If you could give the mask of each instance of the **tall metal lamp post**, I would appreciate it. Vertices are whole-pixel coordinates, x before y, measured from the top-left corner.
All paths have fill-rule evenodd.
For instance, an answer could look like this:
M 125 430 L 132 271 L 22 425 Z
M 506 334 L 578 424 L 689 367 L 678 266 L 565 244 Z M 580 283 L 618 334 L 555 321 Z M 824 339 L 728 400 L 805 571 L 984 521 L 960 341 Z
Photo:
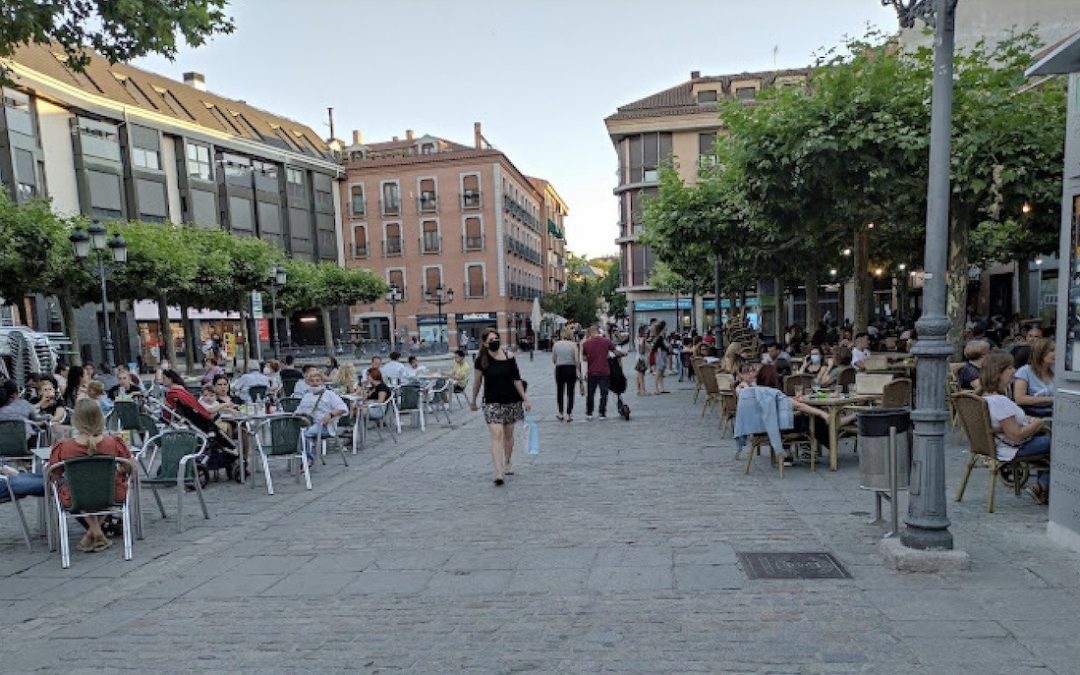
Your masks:
M 391 343 L 391 351 L 396 351 L 397 343 L 397 333 L 396 310 L 396 306 L 403 301 L 403 295 L 400 288 L 396 285 L 390 285 L 389 289 L 385 297 L 387 303 L 390 304 L 392 312 L 392 318 L 390 330 L 391 335 L 390 345 Z
M 443 284 L 439 283 L 434 289 L 428 289 L 425 294 L 426 302 L 437 304 L 438 321 L 440 328 L 440 338 L 439 342 L 443 344 L 447 343 L 447 339 L 446 332 L 443 321 L 443 305 L 452 303 L 454 298 L 454 290 L 444 288 Z
M 913 459 L 909 507 L 900 541 L 906 548 L 924 550 L 951 550 L 954 546 L 946 506 L 944 459 L 944 438 L 948 416 L 945 402 L 947 361 L 952 352 L 947 336 L 950 325 L 946 312 L 946 280 L 950 183 L 951 130 L 956 0 L 882 0 L 882 5 L 896 8 L 901 27 L 912 28 L 918 19 L 935 29 L 934 64 L 925 253 L 925 283 L 923 293 L 923 313 L 917 324 L 918 339 L 911 353 L 918 357 L 916 407 L 912 414 L 914 424 Z
M 280 339 L 279 328 L 277 322 L 276 297 L 279 290 L 285 286 L 287 282 L 287 272 L 282 266 L 276 266 L 273 271 L 267 282 L 267 286 L 270 293 L 272 302 L 271 315 L 272 344 L 275 359 L 280 359 Z
M 100 281 L 103 313 L 103 347 L 105 358 L 105 365 L 111 369 L 114 365 L 115 353 L 109 318 L 106 282 L 107 269 L 104 251 L 108 249 L 110 256 L 110 263 L 118 265 L 123 264 L 127 261 L 127 246 L 123 238 L 118 234 L 108 239 L 106 227 L 95 221 L 85 230 L 80 226 L 68 237 L 74 248 L 75 257 L 81 262 L 86 261 L 93 251 L 96 256 L 97 272 Z M 171 339 L 171 336 L 163 336 L 163 339 Z

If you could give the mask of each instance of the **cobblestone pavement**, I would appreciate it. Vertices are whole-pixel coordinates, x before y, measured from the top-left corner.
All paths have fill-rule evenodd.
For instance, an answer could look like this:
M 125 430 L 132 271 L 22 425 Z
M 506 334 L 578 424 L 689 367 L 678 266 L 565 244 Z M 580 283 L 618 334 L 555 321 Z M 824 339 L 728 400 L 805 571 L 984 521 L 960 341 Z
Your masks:
M 715 416 L 701 417 L 688 386 L 669 379 L 672 395 L 627 399 L 634 409 L 632 421 L 585 422 L 580 399 L 574 424 L 557 423 L 547 355 L 523 364 L 540 420 L 543 451 L 537 456 L 519 455 L 507 487 L 494 489 L 481 417 L 455 410 L 455 427 L 431 421 L 426 433 L 407 429 L 399 442 L 373 442 L 345 469 L 332 459 L 314 473 L 311 493 L 279 472 L 276 495 L 231 484 L 212 484 L 207 492 L 213 519 L 191 517 L 182 535 L 147 506 L 147 539 L 136 542 L 134 561 L 123 562 L 118 547 L 93 555 L 75 553 L 69 571 L 39 541 L 32 555 L 21 545 L 9 505 L 0 505 L 0 636 L 0 669 L 5 673 L 195 672 L 204 673 L 733 673 L 1080 674 L 1080 643 L 1076 637 L 1080 598 L 1080 561 L 1044 538 L 1046 510 L 999 488 L 997 514 L 985 514 L 986 472 L 975 474 L 963 504 L 950 503 L 957 545 L 973 555 L 974 571 L 958 576 L 903 575 L 884 570 L 875 551 L 883 529 L 866 524 L 873 499 L 857 488 L 857 460 L 846 448 L 838 473 L 796 466 L 781 480 L 765 459 L 744 476 L 729 439 L 719 438 Z M 851 580 L 750 581 L 737 563 L 736 551 L 830 551 L 848 568 Z M 956 443 L 948 452 L 950 491 L 957 485 L 964 452 Z

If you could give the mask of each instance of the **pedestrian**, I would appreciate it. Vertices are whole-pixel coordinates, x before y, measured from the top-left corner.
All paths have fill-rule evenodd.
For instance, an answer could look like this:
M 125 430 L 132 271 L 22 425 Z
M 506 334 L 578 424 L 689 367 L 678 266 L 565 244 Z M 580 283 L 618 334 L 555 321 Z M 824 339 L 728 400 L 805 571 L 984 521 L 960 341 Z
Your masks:
M 494 486 L 503 486 L 505 475 L 513 475 L 512 458 L 514 439 L 514 425 L 524 419 L 524 412 L 531 408 L 515 358 L 502 348 L 497 328 L 487 328 L 481 335 L 480 349 L 474 364 L 474 380 L 470 405 L 471 410 L 478 411 L 477 398 L 482 385 L 484 392 L 483 404 L 485 421 L 488 426 L 490 438 L 490 448 L 494 471 Z
M 666 322 L 662 321 L 658 324 L 657 334 L 652 343 L 651 352 L 654 356 L 655 364 L 655 393 L 660 394 L 671 393 L 664 389 L 664 379 L 669 365 L 670 355 L 670 348 L 667 343 L 665 335 Z
M 586 415 L 587 420 L 593 420 L 593 415 L 596 391 L 600 390 L 600 398 L 598 411 L 600 420 L 605 420 L 609 387 L 610 368 L 608 358 L 612 352 L 622 355 L 610 340 L 599 335 L 599 331 L 597 325 L 591 325 L 588 330 L 588 337 L 581 346 L 581 354 L 586 363 L 587 384 Z
M 572 415 L 575 385 L 580 378 L 580 355 L 578 346 L 573 340 L 573 333 L 568 329 L 564 328 L 560 334 L 560 339 L 556 341 L 552 347 L 552 360 L 555 366 L 555 377 L 557 392 L 558 419 L 568 423 L 572 421 Z

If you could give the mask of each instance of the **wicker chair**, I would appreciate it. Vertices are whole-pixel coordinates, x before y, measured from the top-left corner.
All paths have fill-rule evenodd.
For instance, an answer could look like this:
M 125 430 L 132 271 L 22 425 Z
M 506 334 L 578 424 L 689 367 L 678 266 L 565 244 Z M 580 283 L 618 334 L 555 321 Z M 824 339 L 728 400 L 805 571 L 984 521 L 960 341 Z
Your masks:
M 961 501 L 974 466 L 981 458 L 990 470 L 989 490 L 987 511 L 993 513 L 997 475 L 1002 475 L 1002 479 L 1013 486 L 1015 494 L 1019 495 L 1030 474 L 1030 467 L 1034 465 L 1040 468 L 1045 468 L 1049 461 L 1049 456 L 1017 458 L 1008 462 L 997 459 L 997 445 L 987 403 L 982 397 L 970 392 L 961 392 L 953 395 L 953 405 L 958 414 L 960 425 L 970 445 L 969 457 L 956 498 L 957 502 Z
M 951 428 L 955 429 L 959 423 L 958 416 L 953 401 L 953 396 L 961 391 L 958 376 L 959 370 L 963 367 L 964 362 L 958 363 L 950 363 L 947 381 L 947 406 L 950 418 Z
M 721 390 L 717 381 L 716 374 L 717 369 L 715 365 L 711 364 L 703 364 L 698 368 L 699 380 L 706 392 L 706 396 L 701 415 L 703 417 L 710 406 L 715 405 L 720 401 Z
M 702 381 L 700 370 L 700 366 L 705 365 L 705 360 L 702 358 L 693 358 L 691 361 L 691 366 L 694 373 L 696 384 L 695 386 L 693 403 L 696 405 L 700 391 L 704 388 Z
M 886 384 L 883 388 L 882 407 L 887 408 L 910 408 L 912 405 L 912 383 L 910 379 L 906 378 L 896 378 Z
M 720 424 L 720 434 L 722 438 L 726 428 L 730 427 L 732 434 L 734 433 L 734 422 L 737 409 L 737 396 L 732 388 L 720 390 Z
M 805 389 L 812 387 L 814 379 L 813 375 L 806 373 L 799 373 L 790 375 L 784 377 L 783 382 L 783 392 L 789 396 L 794 396 L 802 394 Z
M 855 384 L 855 381 L 857 372 L 854 367 L 846 366 L 841 368 L 837 376 L 837 385 L 839 385 L 844 393 L 848 393 L 851 386 Z

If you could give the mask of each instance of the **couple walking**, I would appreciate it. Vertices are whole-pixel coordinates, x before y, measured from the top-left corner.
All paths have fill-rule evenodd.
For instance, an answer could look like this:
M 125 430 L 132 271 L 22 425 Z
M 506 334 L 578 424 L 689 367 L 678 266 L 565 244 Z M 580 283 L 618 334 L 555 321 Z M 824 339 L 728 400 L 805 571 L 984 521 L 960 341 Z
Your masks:
M 588 328 L 588 336 L 580 346 L 573 339 L 573 333 L 567 328 L 562 329 L 559 340 L 552 347 L 552 358 L 555 368 L 558 413 L 557 418 L 567 422 L 572 421 L 575 384 L 580 381 L 583 361 L 587 379 L 586 419 L 593 419 L 594 404 L 596 392 L 600 391 L 599 419 L 606 419 L 607 403 L 610 379 L 609 354 L 621 355 L 612 341 L 600 334 L 597 326 L 593 325 Z

